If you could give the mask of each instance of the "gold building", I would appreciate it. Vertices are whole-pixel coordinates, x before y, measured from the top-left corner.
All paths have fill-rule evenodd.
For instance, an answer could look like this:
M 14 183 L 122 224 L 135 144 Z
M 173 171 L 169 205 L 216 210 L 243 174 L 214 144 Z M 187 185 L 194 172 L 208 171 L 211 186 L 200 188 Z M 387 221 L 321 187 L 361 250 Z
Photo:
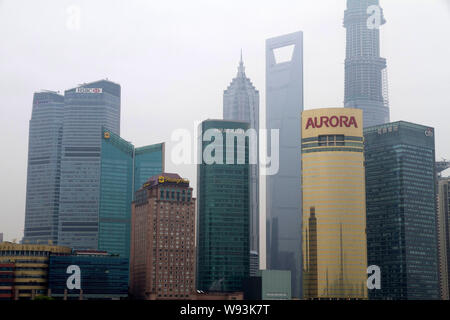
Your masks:
M 362 111 L 358 109 L 342 108 L 328 108 L 304 111 L 302 115 L 302 152 L 303 220 L 303 290 L 305 299 L 367 299 L 367 261 L 365 183 Z
M 12 287 L 14 299 L 32 299 L 38 295 L 48 295 L 48 268 L 49 258 L 50 254 L 63 255 L 71 254 L 72 248 L 51 245 L 31 244 L 20 244 L 5 242 L 0 244 L 0 263 L 13 265 L 14 274 L 13 279 L 13 287 Z

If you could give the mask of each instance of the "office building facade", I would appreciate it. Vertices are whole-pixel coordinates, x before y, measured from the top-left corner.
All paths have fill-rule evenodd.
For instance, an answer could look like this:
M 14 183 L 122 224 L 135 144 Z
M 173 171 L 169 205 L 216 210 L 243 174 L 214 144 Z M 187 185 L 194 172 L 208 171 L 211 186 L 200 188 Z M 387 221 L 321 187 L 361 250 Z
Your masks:
M 241 61 L 240 61 L 237 75 L 232 81 L 228 87 L 224 92 L 223 97 L 223 120 L 235 120 L 249 122 L 250 128 L 255 130 L 258 137 L 259 129 L 259 91 L 255 88 L 250 79 L 246 77 L 244 64 L 241 52 Z M 259 214 L 259 160 L 258 163 L 250 164 L 250 250 L 259 253 L 259 225 L 260 221 Z M 256 139 L 253 147 L 258 153 L 259 139 Z M 259 260 L 258 262 L 258 271 L 259 269 Z
M 199 129 L 199 164 L 197 170 L 197 233 L 197 289 L 206 292 L 233 292 L 242 291 L 243 280 L 249 276 L 250 253 L 249 234 L 250 212 L 250 202 L 249 139 L 246 138 L 245 133 L 249 128 L 248 122 L 219 120 L 206 120 L 201 123 Z
M 258 252 L 250 250 L 250 256 L 249 275 L 252 276 L 256 276 L 257 272 L 260 270 L 259 267 L 259 256 Z
M 345 75 L 345 107 L 363 109 L 364 127 L 369 127 L 386 123 L 390 121 L 386 64 L 386 59 L 380 56 L 380 26 L 386 23 L 382 9 L 379 5 L 379 0 L 347 0 L 347 9 L 345 12 L 344 25 L 347 39 L 346 44 Z
M 291 291 L 291 278 L 290 271 L 268 270 L 259 270 L 254 277 L 252 276 L 244 281 L 244 296 L 245 300 L 292 300 Z
M 130 230 L 131 212 L 131 205 L 133 193 L 133 160 L 134 146 L 103 127 L 101 146 L 100 191 L 98 217 L 98 244 L 96 249 L 118 254 L 123 257 L 129 257 Z
M 273 270 L 291 270 L 292 290 L 292 297 L 302 298 L 301 272 L 302 268 L 301 243 L 302 218 L 301 195 L 301 113 L 303 109 L 303 32 L 294 33 L 266 40 L 266 130 L 279 130 L 279 150 L 271 150 L 271 140 L 268 141 L 267 154 L 270 155 L 279 151 L 279 171 L 273 175 L 266 175 L 266 268 Z M 292 56 L 282 60 L 279 50 L 292 50 Z
M 98 249 L 128 257 L 130 232 L 131 204 L 133 193 L 148 178 L 164 170 L 164 143 L 137 148 L 130 143 L 120 138 L 120 86 L 107 80 L 102 80 L 65 91 L 65 97 L 53 92 L 41 92 L 34 95 L 32 118 L 30 122 L 29 163 L 28 169 L 27 196 L 24 243 L 64 244 L 77 249 Z
M 98 245 L 95 249 L 102 250 L 128 258 L 130 253 L 131 221 L 131 206 L 136 186 L 146 175 L 153 176 L 164 171 L 164 143 L 137 148 L 117 135 L 103 127 L 102 137 L 101 154 L 100 189 L 98 219 L 99 223 L 98 240 Z
M 99 219 L 98 212 L 99 207 L 101 159 L 102 127 L 106 128 L 115 134 L 120 135 L 120 106 L 121 86 L 105 79 L 65 91 L 61 168 L 59 211 L 58 244 L 76 249 L 96 249 L 98 244 Z
M 80 251 L 64 256 L 50 256 L 49 261 L 48 282 L 49 296 L 56 299 L 73 300 L 116 300 L 128 298 L 129 259 L 111 255 L 105 252 L 87 251 Z M 78 276 L 78 280 L 74 279 Z
M 450 280 L 448 268 L 450 261 L 450 233 L 449 229 L 450 221 L 450 178 L 440 178 L 438 184 L 438 215 L 437 219 L 438 229 L 438 238 L 439 260 L 439 272 L 441 296 L 441 300 L 449 300 L 449 294 Z
M 250 128 L 256 130 L 257 137 L 259 132 L 259 92 L 254 86 L 249 78 L 245 75 L 245 69 L 241 52 L 241 59 L 239 64 L 237 76 L 232 81 L 228 88 L 224 91 L 223 100 L 223 120 L 235 120 L 249 122 Z M 260 219 L 259 208 L 259 161 L 255 164 L 250 164 L 250 209 L 251 213 L 250 228 L 250 250 L 256 252 L 259 258 L 259 224 Z M 253 147 L 258 154 L 259 139 L 256 139 Z M 258 262 L 257 270 L 259 269 L 259 259 Z
M 57 92 L 35 92 L 33 99 L 32 117 L 29 123 L 29 139 L 25 218 L 24 237 L 25 242 L 40 243 L 57 243 L 58 235 L 58 224 L 60 181 L 62 131 L 64 111 L 64 97 Z
M 428 300 L 439 299 L 438 252 L 436 210 L 435 138 L 433 128 L 401 121 L 364 129 L 366 168 L 367 245 L 368 249 L 368 264 L 380 266 L 381 272 L 381 289 L 369 291 L 369 299 L 420 300 Z
M 15 300 L 31 300 L 40 295 L 48 295 L 48 271 L 49 259 L 51 255 L 66 255 L 71 254 L 72 250 L 71 248 L 49 245 L 25 244 L 19 244 L 4 242 L 0 244 L 0 265 L 7 265 L 6 276 L 7 282 L 11 284 L 11 271 L 13 271 L 13 280 L 11 288 Z M 2 285 L 1 278 L 0 280 L 0 288 Z
M 363 129 L 362 125 L 363 115 L 361 109 L 327 108 L 304 111 L 302 117 L 302 152 L 303 222 L 303 291 L 305 299 L 367 299 L 367 259 L 365 183 Z
M 133 298 L 150 300 L 179 299 L 189 299 L 195 292 L 195 200 L 192 196 L 192 189 L 189 185 L 189 181 L 181 178 L 178 174 L 162 173 L 150 178 L 136 193 L 132 208 L 132 217 L 130 279 L 130 291 Z
M 0 301 L 5 300 L 13 300 L 15 292 L 14 279 L 15 263 L 8 261 L 0 261 Z

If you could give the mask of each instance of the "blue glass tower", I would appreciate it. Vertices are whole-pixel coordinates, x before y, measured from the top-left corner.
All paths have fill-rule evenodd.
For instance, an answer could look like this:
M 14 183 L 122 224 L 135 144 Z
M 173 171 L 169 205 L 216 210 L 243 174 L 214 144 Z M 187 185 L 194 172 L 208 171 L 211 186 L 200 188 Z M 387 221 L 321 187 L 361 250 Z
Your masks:
M 34 93 L 32 116 L 29 126 L 29 139 L 27 185 L 25 217 L 24 243 L 46 243 L 50 242 L 57 244 L 58 232 L 59 192 L 60 185 L 61 153 L 62 126 L 64 111 L 64 97 L 56 92 L 47 92 Z
M 130 229 L 131 205 L 133 190 L 133 155 L 134 149 L 133 145 L 125 141 L 118 136 L 104 129 L 103 134 L 101 152 L 101 160 L 100 191 L 98 249 L 128 257 L 129 253 Z
M 58 244 L 78 249 L 96 249 L 98 244 L 99 218 L 99 207 L 101 160 L 101 133 L 103 127 L 118 135 L 120 134 L 120 102 L 121 86 L 105 79 L 65 91 L 62 147 L 61 174 L 59 220 L 59 229 Z
M 142 179 L 146 181 L 151 177 L 164 171 L 164 143 L 137 148 L 117 135 L 103 127 L 102 137 L 101 154 L 101 164 L 99 210 L 98 214 L 99 220 L 98 245 L 98 249 L 106 251 L 110 253 L 118 254 L 122 257 L 129 257 L 130 249 L 130 242 L 131 204 L 135 191 L 141 188 L 143 184 Z
M 142 147 L 135 149 L 134 158 L 134 191 L 139 190 L 146 181 L 151 177 L 164 172 L 165 154 L 165 143 L 161 143 Z
M 24 243 L 48 242 L 78 249 L 99 249 L 123 256 L 128 257 L 129 251 L 131 204 L 135 190 L 139 189 L 148 178 L 164 171 L 164 143 L 137 148 L 119 136 L 120 126 L 120 85 L 106 80 L 102 80 L 65 91 L 65 96 L 52 92 L 37 92 L 34 97 L 32 118 L 30 122 L 30 136 L 25 227 Z

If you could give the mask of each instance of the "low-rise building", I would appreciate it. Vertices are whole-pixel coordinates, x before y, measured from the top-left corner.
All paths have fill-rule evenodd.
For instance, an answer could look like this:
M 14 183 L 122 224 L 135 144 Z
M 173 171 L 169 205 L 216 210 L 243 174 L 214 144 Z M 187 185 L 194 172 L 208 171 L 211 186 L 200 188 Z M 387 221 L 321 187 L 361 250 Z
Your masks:
M 244 280 L 244 300 L 292 300 L 291 283 L 291 271 L 275 270 L 259 270 L 256 276 L 248 278 Z
M 75 251 L 72 255 L 64 256 L 51 256 L 49 262 L 49 271 L 48 280 L 49 294 L 52 298 L 68 300 L 68 299 L 89 300 L 116 300 L 123 299 L 128 297 L 129 262 L 128 258 L 121 257 L 109 254 L 103 251 Z
M 18 300 L 27 299 L 33 299 L 38 295 L 47 295 L 48 291 L 48 269 L 49 259 L 51 255 L 68 255 L 72 253 L 72 248 L 51 245 L 29 244 L 20 244 L 4 242 L 0 244 L 0 264 L 6 265 L 8 281 L 3 283 L 11 283 L 11 265 L 13 269 L 13 278 L 12 285 L 14 292 L 14 299 Z M 2 289 L 6 291 L 11 289 Z M 9 296 L 9 293 L 5 293 Z

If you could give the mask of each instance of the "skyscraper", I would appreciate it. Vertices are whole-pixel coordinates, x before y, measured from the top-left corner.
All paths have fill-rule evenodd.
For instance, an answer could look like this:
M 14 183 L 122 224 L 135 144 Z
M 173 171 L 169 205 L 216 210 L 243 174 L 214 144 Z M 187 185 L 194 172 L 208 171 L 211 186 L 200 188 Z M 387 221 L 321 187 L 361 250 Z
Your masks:
M 450 178 L 440 178 L 438 188 L 438 237 L 439 259 L 440 285 L 441 293 L 441 298 L 444 300 L 449 300 L 450 277 L 449 276 L 450 254 L 450 182 Z
M 249 158 L 249 139 L 245 138 L 245 131 L 249 129 L 249 124 L 241 121 L 207 120 L 200 123 L 199 150 L 202 155 L 197 171 L 197 202 L 198 206 L 197 229 L 197 289 L 207 292 L 231 292 L 242 291 L 243 280 L 249 276 L 250 260 L 249 233 L 250 211 L 250 196 L 249 189 L 250 185 Z
M 279 130 L 279 150 L 271 150 L 271 141 L 268 141 L 267 154 L 270 155 L 279 152 L 279 170 L 277 174 L 267 176 L 266 195 L 266 214 L 267 270 L 291 270 L 292 292 L 293 297 L 302 298 L 301 274 L 302 258 L 301 232 L 302 228 L 301 185 L 301 113 L 303 109 L 303 36 L 302 31 L 266 40 L 266 130 Z M 288 57 L 280 55 L 287 49 Z
M 154 300 L 155 299 L 186 299 L 195 293 L 195 198 L 192 198 L 192 189 L 189 185 L 189 181 L 181 178 L 178 174 L 162 173 L 152 177 L 137 191 L 132 207 L 132 238 L 130 272 L 130 290 L 133 296 L 137 298 Z
M 367 299 L 367 257 L 365 184 L 363 131 L 361 110 L 340 108 L 326 108 L 304 111 L 302 122 L 302 153 L 303 221 L 303 279 L 305 299 Z
M 383 12 L 379 4 L 379 0 L 347 0 L 347 9 L 345 12 L 344 25 L 347 30 L 347 42 L 345 66 L 345 107 L 363 109 L 364 127 L 369 127 L 386 123 L 390 121 L 388 95 L 386 64 L 386 59 L 380 57 L 380 32 L 379 27 L 385 23 Z
M 58 234 L 59 190 L 60 186 L 61 154 L 61 144 L 64 109 L 64 97 L 56 92 L 45 91 L 35 93 L 33 99 L 33 104 L 32 115 L 29 126 L 28 168 L 27 177 L 24 241 L 26 242 L 35 243 L 39 242 L 46 243 L 50 242 L 57 244 Z
M 78 249 L 97 249 L 98 241 L 99 220 L 98 211 L 99 207 L 101 159 L 101 138 L 102 126 L 120 136 L 120 104 L 121 86 L 105 79 L 65 91 L 61 169 L 61 175 L 59 219 L 59 231 L 58 244 Z
M 241 52 L 241 59 L 239 64 L 237 76 L 233 79 L 231 83 L 224 92 L 223 101 L 223 116 L 224 120 L 235 120 L 249 122 L 250 128 L 255 129 L 258 135 L 259 129 L 259 93 L 253 85 L 251 81 L 246 75 Z M 256 259 L 259 259 L 259 187 L 259 164 L 250 164 L 250 210 L 251 214 L 250 221 L 250 250 L 256 252 Z M 259 260 L 256 260 L 257 264 L 253 270 L 258 271 L 259 267 Z M 253 253 L 252 257 L 255 257 Z
M 137 148 L 135 148 L 134 153 L 134 191 L 139 190 L 142 186 L 149 178 L 154 176 L 160 173 L 165 171 L 165 143 L 158 143 L 160 144 L 155 144 Z
M 138 189 L 147 178 L 164 171 L 164 143 L 137 148 L 119 136 L 120 122 L 120 86 L 107 80 L 101 80 L 66 91 L 65 96 L 49 91 L 36 93 L 34 97 L 32 118 L 30 122 L 30 137 L 24 243 L 47 243 L 60 244 L 79 249 L 100 249 L 128 257 L 129 249 L 131 206 L 134 190 Z
M 392 299 L 396 300 L 439 299 L 438 252 L 436 212 L 436 189 L 434 129 L 420 125 L 401 121 L 364 129 L 365 144 L 366 172 L 367 241 L 368 264 L 380 266 L 381 272 L 381 290 L 370 290 L 369 295 L 370 299 Z
M 139 148 L 135 148 L 132 144 L 124 140 L 117 135 L 103 127 L 101 150 L 101 164 L 100 179 L 98 221 L 99 219 L 98 245 L 95 249 L 102 250 L 128 258 L 130 252 L 131 204 L 135 191 L 139 189 L 135 189 L 137 184 L 142 181 L 144 176 L 148 175 L 147 179 L 164 171 L 164 143 Z

